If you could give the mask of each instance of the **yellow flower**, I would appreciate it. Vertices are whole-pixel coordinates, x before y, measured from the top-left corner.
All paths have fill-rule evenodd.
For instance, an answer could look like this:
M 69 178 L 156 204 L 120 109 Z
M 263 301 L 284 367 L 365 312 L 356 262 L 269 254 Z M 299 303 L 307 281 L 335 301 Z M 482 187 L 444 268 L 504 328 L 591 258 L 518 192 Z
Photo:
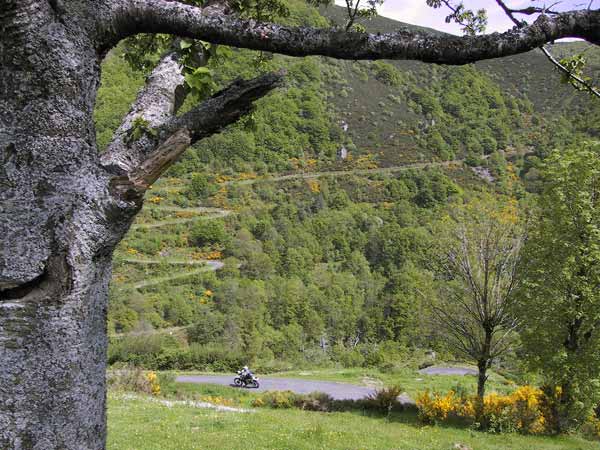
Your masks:
M 316 180 L 308 180 L 307 182 L 312 193 L 319 193 L 321 190 L 319 182 Z
M 156 396 L 160 394 L 160 386 L 158 378 L 156 373 L 152 371 L 151 371 L 146 374 L 146 378 L 150 386 L 150 390 L 152 394 Z

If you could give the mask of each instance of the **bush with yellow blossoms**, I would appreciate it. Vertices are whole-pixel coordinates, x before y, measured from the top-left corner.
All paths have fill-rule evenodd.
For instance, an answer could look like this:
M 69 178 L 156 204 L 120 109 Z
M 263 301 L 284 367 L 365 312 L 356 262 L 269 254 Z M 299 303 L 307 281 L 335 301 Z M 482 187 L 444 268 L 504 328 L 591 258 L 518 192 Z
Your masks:
M 542 434 L 552 431 L 552 406 L 555 399 L 538 388 L 526 385 L 519 388 L 509 395 L 501 395 L 494 392 L 484 397 L 482 405 L 476 396 L 457 396 L 453 390 L 444 395 L 436 393 L 423 392 L 417 397 L 416 404 L 420 420 L 426 423 L 434 423 L 446 421 L 450 418 L 461 419 L 471 423 L 479 423 L 481 427 L 495 432 L 516 431 L 526 434 Z
M 160 385 L 157 374 L 153 371 L 149 371 L 146 375 L 146 377 L 149 387 L 150 393 L 153 395 L 157 396 L 161 393 Z
M 461 402 L 460 398 L 455 396 L 455 392 L 451 390 L 447 394 L 443 396 L 437 393 L 430 394 L 428 390 L 418 395 L 416 401 L 416 405 L 418 409 L 418 416 L 421 421 L 433 424 L 447 419 L 449 415 L 459 413 L 461 406 Z

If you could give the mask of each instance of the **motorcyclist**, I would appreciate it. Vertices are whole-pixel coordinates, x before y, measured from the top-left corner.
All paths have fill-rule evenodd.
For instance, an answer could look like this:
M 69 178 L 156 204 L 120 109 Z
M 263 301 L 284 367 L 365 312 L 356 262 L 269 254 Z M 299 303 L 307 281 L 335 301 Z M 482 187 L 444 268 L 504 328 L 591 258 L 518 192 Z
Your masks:
M 240 378 L 243 380 L 248 380 L 252 379 L 253 375 L 253 374 L 249 368 L 247 367 L 249 366 L 244 366 L 241 371 L 240 374 Z

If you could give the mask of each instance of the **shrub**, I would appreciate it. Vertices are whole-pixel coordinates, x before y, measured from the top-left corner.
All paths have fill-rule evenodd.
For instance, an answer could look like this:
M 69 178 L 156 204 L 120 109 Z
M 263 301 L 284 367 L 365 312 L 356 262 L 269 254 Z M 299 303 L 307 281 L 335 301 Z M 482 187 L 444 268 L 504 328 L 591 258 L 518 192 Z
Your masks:
M 151 395 L 159 395 L 161 391 L 160 386 L 159 380 L 157 375 L 155 371 L 151 371 L 147 373 L 146 374 L 146 379 L 148 383 Z
M 552 423 L 552 405 L 556 399 L 544 393 L 541 389 L 526 385 L 519 388 L 509 395 L 500 395 L 496 393 L 492 393 L 484 397 L 483 404 L 479 404 L 480 400 L 475 396 L 458 396 L 452 390 L 443 396 L 437 393 L 431 394 L 427 391 L 418 395 L 416 402 L 419 419 L 426 423 L 435 423 L 447 420 L 452 417 L 459 418 L 472 423 L 477 422 L 484 428 L 491 432 L 511 432 L 516 431 L 526 434 L 540 434 L 554 431 Z
M 436 393 L 430 395 L 429 391 L 422 392 L 424 393 L 419 394 L 416 400 L 416 405 L 418 409 L 418 416 L 421 421 L 425 423 L 435 424 L 439 421 L 443 421 L 447 419 L 450 413 L 456 412 L 459 406 L 456 401 L 455 395 L 453 391 L 449 391 L 446 395 L 442 396 Z
M 392 86 L 398 86 L 402 81 L 402 74 L 397 68 L 390 64 L 382 61 L 377 61 L 372 63 L 372 67 L 375 73 L 375 78 L 387 85 Z
M 295 407 L 298 400 L 297 395 L 291 391 L 268 391 L 258 397 L 252 402 L 252 406 L 259 407 L 265 406 L 270 407 L 276 409 L 286 409 L 290 408 Z
M 107 377 L 107 382 L 110 389 L 131 392 L 136 392 L 154 395 L 159 395 L 161 391 L 159 379 L 156 373 L 152 371 L 146 372 L 139 368 L 129 366 L 122 369 L 108 372 Z
M 299 408 L 304 410 L 324 412 L 328 412 L 333 409 L 333 405 L 335 401 L 332 397 L 325 393 L 319 392 L 312 392 L 310 394 L 296 397 L 295 406 Z
M 268 391 L 253 400 L 252 406 L 257 407 L 268 407 L 276 409 L 280 409 L 297 408 L 312 411 L 328 412 L 334 409 L 335 400 L 327 394 L 319 392 L 314 392 L 305 395 L 293 393 L 292 391 Z
M 589 439 L 596 440 L 600 440 L 600 419 L 595 416 L 591 416 L 583 425 L 581 429 L 582 435 Z
M 361 367 L 364 365 L 365 359 L 361 353 L 357 349 L 348 350 L 341 348 L 337 348 L 333 351 L 335 352 L 334 356 L 344 368 Z
M 198 199 L 203 200 L 215 193 L 217 189 L 216 185 L 212 184 L 210 178 L 206 174 L 202 173 L 194 173 L 191 178 L 189 186 L 186 193 L 187 198 L 194 200 Z
M 180 344 L 175 337 L 168 335 L 156 333 L 157 334 L 145 334 L 125 336 L 119 338 L 111 339 L 108 354 L 108 363 L 112 365 L 119 362 L 122 362 L 151 369 L 161 369 L 155 366 L 155 360 L 158 355 L 169 350 L 179 348 Z
M 212 244 L 220 245 L 226 243 L 229 236 L 225 228 L 224 222 L 220 220 L 213 220 L 209 221 L 199 221 L 193 226 L 191 234 L 192 240 L 196 246 L 201 247 Z
M 404 391 L 402 387 L 398 385 L 394 385 L 389 387 L 378 389 L 367 398 L 367 404 L 372 408 L 388 414 L 395 408 L 401 406 L 398 398 Z

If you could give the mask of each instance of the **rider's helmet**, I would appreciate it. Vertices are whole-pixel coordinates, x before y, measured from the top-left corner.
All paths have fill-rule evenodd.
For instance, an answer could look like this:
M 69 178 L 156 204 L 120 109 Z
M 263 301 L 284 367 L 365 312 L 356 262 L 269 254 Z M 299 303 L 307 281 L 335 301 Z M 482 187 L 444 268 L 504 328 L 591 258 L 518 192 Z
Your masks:
M 248 370 L 248 366 L 244 366 L 243 368 L 244 370 Z

